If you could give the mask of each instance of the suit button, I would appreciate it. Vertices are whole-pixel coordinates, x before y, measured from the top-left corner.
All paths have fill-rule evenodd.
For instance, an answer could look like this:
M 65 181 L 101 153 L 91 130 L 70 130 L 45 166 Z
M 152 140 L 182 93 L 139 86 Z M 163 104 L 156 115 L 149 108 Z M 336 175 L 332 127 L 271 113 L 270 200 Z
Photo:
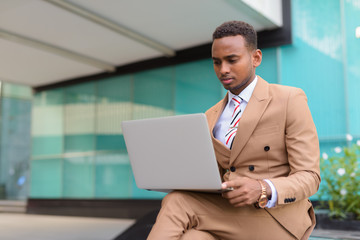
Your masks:
M 269 146 L 265 146 L 264 149 L 265 151 L 269 151 L 270 149 L 270 147 Z
M 254 165 L 250 165 L 249 168 L 250 171 L 254 171 L 255 168 Z
M 229 168 L 231 169 L 230 170 L 231 172 L 235 172 L 236 170 L 237 169 L 233 166 Z

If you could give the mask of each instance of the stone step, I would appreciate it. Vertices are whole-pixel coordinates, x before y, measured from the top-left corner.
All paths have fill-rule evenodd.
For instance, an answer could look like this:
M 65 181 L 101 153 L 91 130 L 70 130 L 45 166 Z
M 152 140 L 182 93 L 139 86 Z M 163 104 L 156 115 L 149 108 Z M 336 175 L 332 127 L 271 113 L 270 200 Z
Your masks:
M 26 201 L 18 200 L 0 200 L 0 213 L 25 213 L 26 211 Z

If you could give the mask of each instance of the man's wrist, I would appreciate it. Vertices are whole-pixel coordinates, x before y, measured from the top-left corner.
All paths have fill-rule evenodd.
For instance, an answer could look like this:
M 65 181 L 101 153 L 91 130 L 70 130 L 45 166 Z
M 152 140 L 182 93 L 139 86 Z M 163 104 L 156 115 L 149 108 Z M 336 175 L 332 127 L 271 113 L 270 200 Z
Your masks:
M 268 199 L 271 200 L 272 195 L 272 191 L 270 186 L 267 181 L 263 180 L 261 180 L 264 185 L 266 189 L 266 194 Z
M 267 208 L 271 208 L 276 206 L 278 198 L 277 195 L 277 191 L 275 187 L 272 182 L 268 179 L 264 179 L 265 182 L 267 182 L 271 189 L 271 199 L 269 199 L 267 206 Z

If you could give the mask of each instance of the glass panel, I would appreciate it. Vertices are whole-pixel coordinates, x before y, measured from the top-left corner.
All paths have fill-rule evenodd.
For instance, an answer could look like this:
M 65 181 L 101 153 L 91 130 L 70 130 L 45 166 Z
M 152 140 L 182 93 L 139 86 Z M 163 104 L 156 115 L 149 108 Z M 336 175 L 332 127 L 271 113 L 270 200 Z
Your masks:
M 50 90 L 35 94 L 34 97 L 32 113 L 32 155 L 35 160 L 38 156 L 49 155 L 59 155 L 63 153 L 63 104 L 63 89 L 57 89 L 55 90 Z
M 133 88 L 132 83 L 132 76 L 131 75 L 127 75 L 123 76 L 119 76 L 106 79 L 97 82 L 97 98 L 99 103 L 106 102 L 130 102 L 132 99 L 132 92 Z
M 347 77 L 348 105 L 349 117 L 349 133 L 356 136 L 360 137 L 360 110 L 359 106 L 360 100 L 360 56 L 360 39 L 355 37 L 355 29 L 360 26 L 360 1 L 343 1 L 345 8 L 344 17 L 346 29 L 346 50 L 347 58 L 345 64 L 347 65 L 345 66 Z
M 62 198 L 62 159 L 58 158 L 54 159 L 31 160 L 31 180 L 30 197 L 35 198 Z
M 173 67 L 166 67 L 168 68 L 163 68 L 136 73 L 134 75 L 134 106 L 133 119 L 138 119 L 156 117 L 173 115 L 174 101 L 173 94 L 174 96 L 174 86 Z
M 65 138 L 65 152 L 78 152 L 95 150 L 95 106 L 96 100 L 95 89 L 95 85 L 92 81 L 91 83 L 89 83 L 73 86 L 65 89 L 65 117 L 64 122 L 65 126 L 64 130 Z
M 42 106 L 59 105 L 63 105 L 64 103 L 64 90 L 61 88 L 57 88 L 59 89 L 54 89 L 41 92 L 34 94 L 34 98 L 33 101 L 35 106 Z
M 220 100 L 223 98 L 222 90 L 222 86 L 213 70 L 213 64 L 211 59 L 204 60 L 178 65 L 175 67 L 176 75 L 176 90 L 175 109 L 177 114 L 184 114 L 204 112 Z
M 126 76 L 116 77 L 101 81 L 98 83 L 97 88 L 98 100 L 96 108 L 96 150 L 119 150 L 126 151 L 124 140 L 122 134 L 121 123 L 122 121 L 131 119 L 133 111 L 133 105 L 131 101 L 132 97 L 132 79 L 130 75 Z
M 123 135 L 97 135 L 96 138 L 96 149 L 99 150 L 113 150 L 117 151 L 126 152 L 126 148 L 125 141 Z
M 2 97 L 13 98 L 25 99 L 30 100 L 32 99 L 32 91 L 30 87 L 16 84 L 3 82 L 2 85 Z
M 96 155 L 96 177 L 95 194 L 97 198 L 131 198 L 131 186 L 132 182 L 131 173 L 131 169 L 127 154 L 106 154 L 102 155 Z
M 13 199 L 26 199 L 28 194 L 29 168 L 30 149 L 31 135 L 30 131 L 31 111 L 31 101 L 12 98 L 1 98 L 1 134 L 0 157 L 0 192 L 2 192 L 0 198 Z
M 308 96 L 308 102 L 320 137 L 332 137 L 345 136 L 346 128 L 345 99 L 344 94 L 344 77 L 342 57 L 342 44 L 341 29 L 340 1 L 326 1 L 326 10 L 322 11 L 317 11 L 324 8 L 324 1 L 319 0 L 309 1 L 301 1 L 297 0 L 292 2 L 293 30 L 294 36 L 292 46 L 281 46 L 281 74 L 282 84 L 294 86 L 302 88 Z
M 65 146 L 66 152 L 86 152 L 94 150 L 95 146 L 95 140 L 94 142 L 95 136 L 95 134 L 81 134 L 83 135 L 77 134 L 79 135 L 68 135 L 64 137 Z
M 40 156 L 49 155 L 51 156 L 58 155 L 62 154 L 63 150 L 63 137 L 61 136 L 38 136 L 40 137 L 33 136 L 32 141 L 32 154 L 33 158 L 37 159 Z
M 262 49 L 262 54 L 263 52 L 262 58 L 262 62 L 260 66 L 256 68 L 256 74 L 263 78 L 265 80 L 270 83 L 279 83 L 280 81 L 278 74 L 277 57 L 277 48 L 268 48 L 266 49 Z
M 64 167 L 63 188 L 63 197 L 68 198 L 94 198 L 94 156 L 84 156 L 80 157 L 64 158 Z

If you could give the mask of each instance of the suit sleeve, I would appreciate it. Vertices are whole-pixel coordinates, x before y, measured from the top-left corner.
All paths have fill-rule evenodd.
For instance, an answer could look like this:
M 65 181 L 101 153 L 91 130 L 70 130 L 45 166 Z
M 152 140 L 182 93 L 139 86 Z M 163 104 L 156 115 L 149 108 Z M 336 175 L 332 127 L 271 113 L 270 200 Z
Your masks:
M 307 99 L 305 93 L 300 89 L 296 88 L 292 88 L 289 95 L 287 103 L 286 111 L 285 141 L 290 171 L 289 176 L 269 179 L 275 186 L 278 196 L 277 205 L 290 204 L 297 201 L 305 199 L 316 193 L 319 187 L 320 181 L 321 181 L 320 176 L 319 161 L 320 155 L 318 138 L 315 126 L 307 103 Z

